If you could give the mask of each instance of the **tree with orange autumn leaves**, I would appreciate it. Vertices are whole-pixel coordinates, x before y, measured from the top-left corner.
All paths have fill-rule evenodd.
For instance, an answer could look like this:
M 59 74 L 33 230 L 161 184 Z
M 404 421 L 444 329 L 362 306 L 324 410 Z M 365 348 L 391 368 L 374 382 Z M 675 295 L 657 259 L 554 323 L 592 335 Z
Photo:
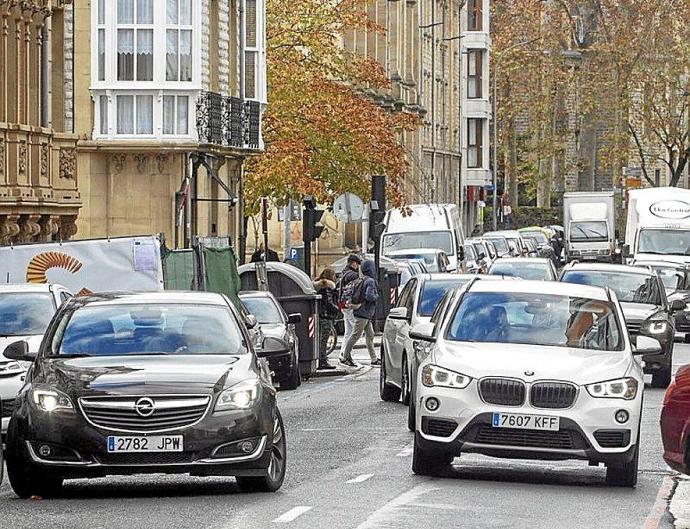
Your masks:
M 398 184 L 407 167 L 404 149 L 398 141 L 399 133 L 417 126 L 410 115 L 386 111 L 365 94 L 365 90 L 387 89 L 388 83 L 382 66 L 369 58 L 349 52 L 342 46 L 342 35 L 351 30 L 379 31 L 366 14 L 367 0 L 338 0 L 331 2 L 320 0 L 267 0 L 266 7 L 269 104 L 264 117 L 265 154 L 248 162 L 245 183 L 245 200 L 249 214 L 255 212 L 259 197 L 268 196 L 277 204 L 283 204 L 291 198 L 298 199 L 305 195 L 314 195 L 321 203 L 329 203 L 338 194 L 349 191 L 368 198 L 372 174 L 385 174 L 388 178 L 390 199 L 400 203 L 401 192 Z

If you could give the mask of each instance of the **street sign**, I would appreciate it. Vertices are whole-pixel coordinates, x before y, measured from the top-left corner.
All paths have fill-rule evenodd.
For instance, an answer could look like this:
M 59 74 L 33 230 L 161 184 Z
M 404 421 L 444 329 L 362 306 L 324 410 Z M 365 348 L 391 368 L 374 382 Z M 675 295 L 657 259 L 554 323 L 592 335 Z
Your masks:
M 356 222 L 362 220 L 365 208 L 364 203 L 360 197 L 353 193 L 347 192 L 336 198 L 333 207 L 333 214 L 338 220 L 347 223 Z
M 284 222 L 286 218 L 286 215 L 289 215 L 289 221 L 298 221 L 302 220 L 302 211 L 301 206 L 298 202 L 291 200 L 288 205 L 280 207 L 278 210 L 278 218 L 279 222 Z

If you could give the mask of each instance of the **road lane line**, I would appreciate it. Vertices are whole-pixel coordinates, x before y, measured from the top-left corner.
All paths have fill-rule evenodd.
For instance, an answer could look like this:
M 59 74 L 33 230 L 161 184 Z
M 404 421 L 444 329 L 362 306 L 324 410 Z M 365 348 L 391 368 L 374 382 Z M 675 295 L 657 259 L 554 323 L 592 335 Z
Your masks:
M 347 481 L 345 482 L 349 484 L 361 483 L 373 477 L 373 474 L 363 474 Z
M 272 521 L 275 523 L 289 523 L 293 521 L 299 517 L 312 509 L 312 507 L 308 506 L 297 506 Z
M 667 475 L 664 479 L 660 488 L 654 505 L 648 516 L 643 529 L 659 529 L 667 509 L 668 501 L 674 486 L 674 481 L 671 476 Z
M 361 524 L 355 529 L 379 529 L 383 527 L 391 527 L 390 523 L 397 510 L 418 502 L 421 497 L 429 493 L 441 489 L 430 483 L 426 483 L 417 486 L 398 496 L 373 513 Z

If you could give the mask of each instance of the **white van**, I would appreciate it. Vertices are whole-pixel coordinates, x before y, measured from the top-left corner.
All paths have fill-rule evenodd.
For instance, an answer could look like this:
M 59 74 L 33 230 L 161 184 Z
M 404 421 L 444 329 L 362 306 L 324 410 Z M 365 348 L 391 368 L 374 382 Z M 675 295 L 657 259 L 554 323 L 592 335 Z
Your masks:
M 402 208 L 389 210 L 386 214 L 385 221 L 386 228 L 382 236 L 381 249 L 381 255 L 386 256 L 404 250 L 433 249 L 440 249 L 445 253 L 449 261 L 448 272 L 456 272 L 464 270 L 464 235 L 458 206 L 453 204 L 422 204 L 406 206 Z

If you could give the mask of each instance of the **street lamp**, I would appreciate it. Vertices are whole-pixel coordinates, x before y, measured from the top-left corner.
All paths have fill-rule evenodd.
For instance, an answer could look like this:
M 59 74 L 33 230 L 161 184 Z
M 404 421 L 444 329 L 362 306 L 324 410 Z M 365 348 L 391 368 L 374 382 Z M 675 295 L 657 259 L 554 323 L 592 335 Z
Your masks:
M 530 40 L 517 43 L 503 50 L 499 53 L 494 54 L 493 98 L 492 112 L 493 114 L 493 163 L 492 175 L 493 193 L 492 214 L 493 220 L 493 230 L 496 231 L 498 227 L 498 219 L 497 174 L 497 156 L 498 136 L 497 113 L 497 89 L 498 85 L 497 81 L 499 70 L 500 61 L 504 54 L 517 48 L 531 44 L 540 39 L 536 38 Z

